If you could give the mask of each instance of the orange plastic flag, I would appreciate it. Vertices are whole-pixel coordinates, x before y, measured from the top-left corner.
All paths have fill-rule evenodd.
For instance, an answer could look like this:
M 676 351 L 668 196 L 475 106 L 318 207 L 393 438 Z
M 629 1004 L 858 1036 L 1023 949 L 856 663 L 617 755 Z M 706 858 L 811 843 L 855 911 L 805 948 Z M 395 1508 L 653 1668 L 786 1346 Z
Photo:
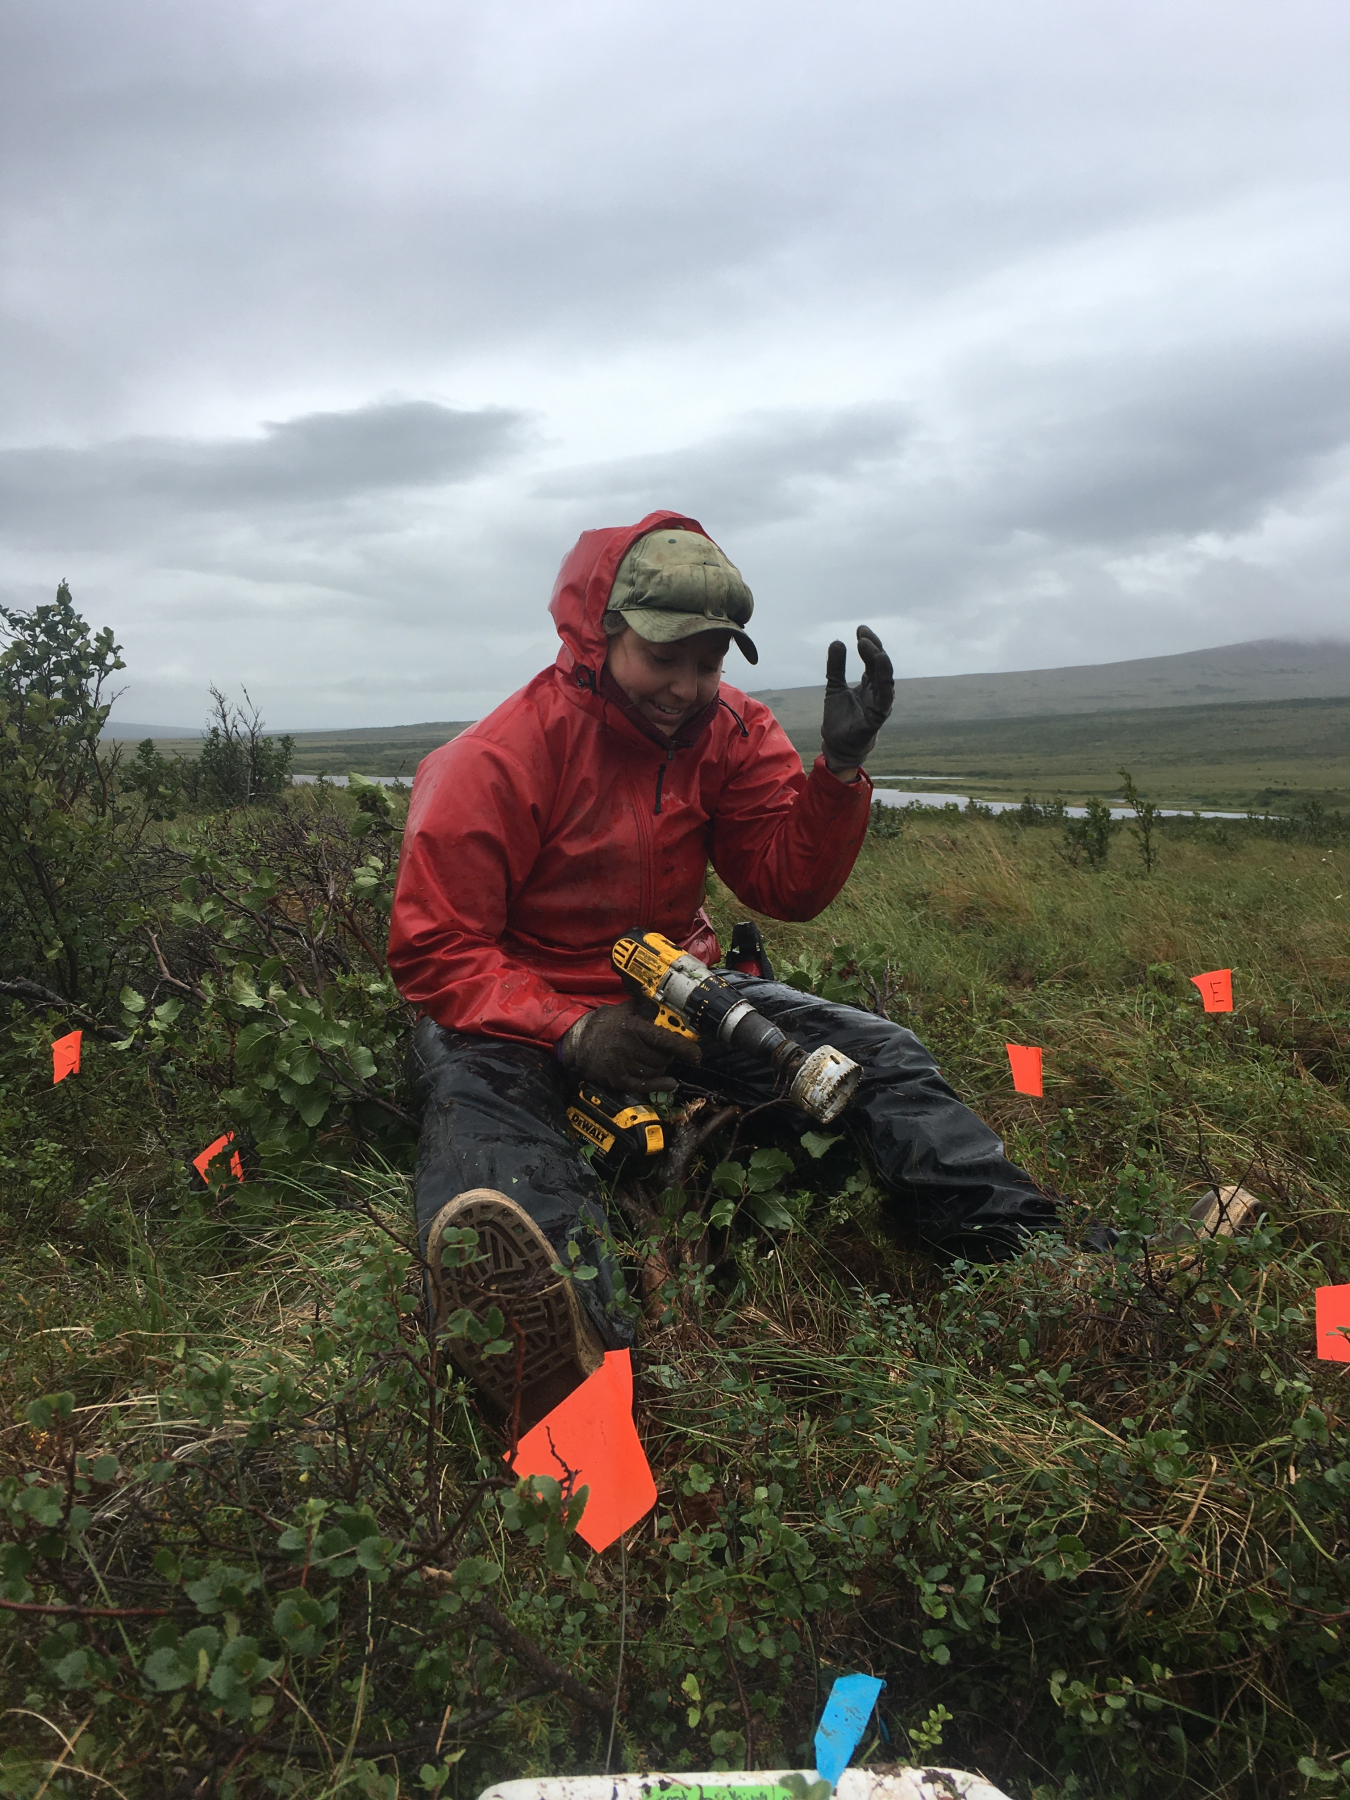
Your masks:
M 1316 1344 L 1318 1358 L 1350 1362 L 1350 1303 L 1350 1284 L 1344 1284 L 1316 1289 Z
M 1017 1045 L 1008 1042 L 1005 1046 L 1010 1064 L 1015 1092 L 1037 1096 L 1043 1096 L 1043 1053 L 1040 1047 Z
M 1229 1012 L 1233 1011 L 1231 969 L 1218 969 L 1193 976 L 1189 979 L 1200 990 L 1205 1012 Z
M 234 1133 L 228 1132 L 219 1137 L 196 1157 L 192 1159 L 193 1165 L 204 1182 L 208 1180 L 208 1170 L 214 1159 L 223 1153 L 234 1140 Z M 244 1177 L 241 1157 L 237 1151 L 231 1155 L 229 1166 L 231 1174 L 238 1180 L 242 1181 Z
M 586 1486 L 590 1491 L 577 1532 L 594 1551 L 604 1550 L 651 1509 L 656 1500 L 656 1487 L 632 1417 L 632 1363 L 628 1350 L 606 1352 L 604 1363 L 521 1440 L 511 1468 L 517 1476 L 541 1475 L 565 1482 L 570 1471 L 576 1491 Z
M 53 1086 L 72 1074 L 80 1071 L 82 1031 L 75 1030 L 55 1040 L 52 1045 L 53 1067 Z

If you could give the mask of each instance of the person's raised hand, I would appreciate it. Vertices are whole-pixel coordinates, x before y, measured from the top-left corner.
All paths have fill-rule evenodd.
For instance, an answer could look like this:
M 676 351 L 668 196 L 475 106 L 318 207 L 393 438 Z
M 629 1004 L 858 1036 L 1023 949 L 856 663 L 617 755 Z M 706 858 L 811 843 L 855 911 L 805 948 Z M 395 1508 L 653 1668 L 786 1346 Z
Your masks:
M 700 1046 L 636 1015 L 631 999 L 618 1004 L 599 1008 L 584 1015 L 565 1033 L 559 1044 L 559 1055 L 563 1065 L 605 1089 L 620 1093 L 667 1091 L 676 1085 L 669 1072 L 675 1061 L 697 1064 L 701 1059 Z
M 877 635 L 867 626 L 857 627 L 857 645 L 865 670 L 857 687 L 850 690 L 845 677 L 847 650 L 843 641 L 831 642 L 827 656 L 827 675 L 821 745 L 827 767 L 834 773 L 856 770 L 874 747 L 878 731 L 890 715 L 894 698 L 894 679 L 891 661 Z

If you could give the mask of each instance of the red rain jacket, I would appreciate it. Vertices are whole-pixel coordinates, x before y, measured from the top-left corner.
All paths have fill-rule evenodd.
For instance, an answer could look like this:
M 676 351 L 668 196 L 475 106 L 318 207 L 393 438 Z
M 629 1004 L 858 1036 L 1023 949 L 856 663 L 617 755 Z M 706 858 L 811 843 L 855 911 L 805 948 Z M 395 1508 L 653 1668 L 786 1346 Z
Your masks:
M 746 906 L 782 920 L 810 920 L 834 898 L 847 879 L 866 831 L 873 789 L 865 776 L 843 785 L 818 760 L 810 775 L 768 707 L 723 683 L 717 700 L 678 732 L 676 746 L 660 741 L 603 672 L 607 643 L 601 621 L 622 556 L 639 537 L 662 526 L 703 529 L 682 515 L 658 511 L 631 527 L 587 531 L 564 561 L 549 605 L 563 643 L 556 662 L 482 720 L 423 760 L 414 780 L 393 905 L 387 960 L 402 994 L 446 1028 L 550 1047 L 585 1011 L 623 998 L 610 958 L 613 943 L 632 926 L 657 930 L 711 962 L 720 952 L 701 907 L 707 862 Z

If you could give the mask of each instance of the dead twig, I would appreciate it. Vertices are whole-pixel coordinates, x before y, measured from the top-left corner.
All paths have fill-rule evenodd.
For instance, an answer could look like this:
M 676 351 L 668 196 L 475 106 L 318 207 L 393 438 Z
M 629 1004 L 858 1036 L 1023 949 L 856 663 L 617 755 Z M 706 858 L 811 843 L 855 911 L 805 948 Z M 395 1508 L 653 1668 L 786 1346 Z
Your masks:
M 155 932 L 148 929 L 146 935 L 154 955 L 162 980 L 190 995 L 205 1005 L 206 995 L 199 986 L 176 977 L 170 971 Z
M 122 1030 L 99 1022 L 96 1016 L 77 1003 L 66 999 L 42 985 L 23 977 L 0 981 L 0 994 L 20 999 L 30 1005 L 52 1007 L 73 1016 L 81 1022 L 81 1029 L 111 1041 L 119 1041 L 126 1035 Z
M 116 1608 L 83 1606 L 79 1604 L 20 1602 L 0 1598 L 0 1608 L 20 1614 L 33 1615 L 116 1618 L 147 1617 L 170 1617 L 172 1608 Z

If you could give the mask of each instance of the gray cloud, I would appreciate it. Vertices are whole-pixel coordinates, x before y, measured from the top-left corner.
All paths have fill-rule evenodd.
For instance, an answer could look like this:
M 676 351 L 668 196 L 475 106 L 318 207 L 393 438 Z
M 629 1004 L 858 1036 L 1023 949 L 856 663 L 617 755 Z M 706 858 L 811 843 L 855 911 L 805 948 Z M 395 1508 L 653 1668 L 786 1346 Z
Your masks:
M 672 506 L 700 517 L 704 511 L 715 512 L 723 527 L 759 526 L 813 511 L 830 488 L 896 460 L 911 428 L 901 409 L 888 405 L 857 405 L 818 413 L 760 413 L 702 445 L 551 472 L 536 483 L 534 493 L 543 500 L 578 500 L 604 507 L 617 507 L 639 517 L 658 507 Z
M 1104 369 L 1082 369 L 1077 404 L 1006 447 L 1005 477 L 991 495 L 991 521 L 1000 518 L 1007 528 L 1114 545 L 1176 533 L 1231 532 L 1252 526 L 1267 510 L 1305 489 L 1326 457 L 1350 441 L 1350 336 L 1332 331 L 1322 343 L 1227 347 L 1219 353 L 1197 346 L 1159 368 L 1106 361 Z
M 147 514 L 185 523 L 198 514 L 267 512 L 279 508 L 329 506 L 364 496 L 469 481 L 519 447 L 524 416 L 504 407 L 462 412 L 426 401 L 373 404 L 347 412 L 319 412 L 265 425 L 256 438 L 212 439 L 128 438 L 85 447 L 42 446 L 0 450 L 0 530 L 16 534 L 60 526 L 75 543 L 100 530 L 120 538 L 130 529 L 144 529 Z
M 172 0 L 51 0 L 0 11 L 0 387 L 0 595 L 27 603 L 69 574 L 82 603 L 126 640 L 137 715 L 194 718 L 208 679 L 245 678 L 282 723 L 360 722 L 482 710 L 552 654 L 544 605 L 559 558 L 578 530 L 673 503 L 702 517 L 755 587 L 765 683 L 815 680 L 824 639 L 859 615 L 882 619 L 913 673 L 1140 655 L 1262 635 L 1341 629 L 1350 453 L 1345 337 L 1347 140 L 1343 91 L 1350 13 L 1334 0 L 1279 11 L 1253 0 L 1141 0 L 1113 10 L 1056 0 L 895 8 L 878 0 L 547 4 L 464 10 L 419 0 L 280 0 L 264 8 L 186 7 Z

